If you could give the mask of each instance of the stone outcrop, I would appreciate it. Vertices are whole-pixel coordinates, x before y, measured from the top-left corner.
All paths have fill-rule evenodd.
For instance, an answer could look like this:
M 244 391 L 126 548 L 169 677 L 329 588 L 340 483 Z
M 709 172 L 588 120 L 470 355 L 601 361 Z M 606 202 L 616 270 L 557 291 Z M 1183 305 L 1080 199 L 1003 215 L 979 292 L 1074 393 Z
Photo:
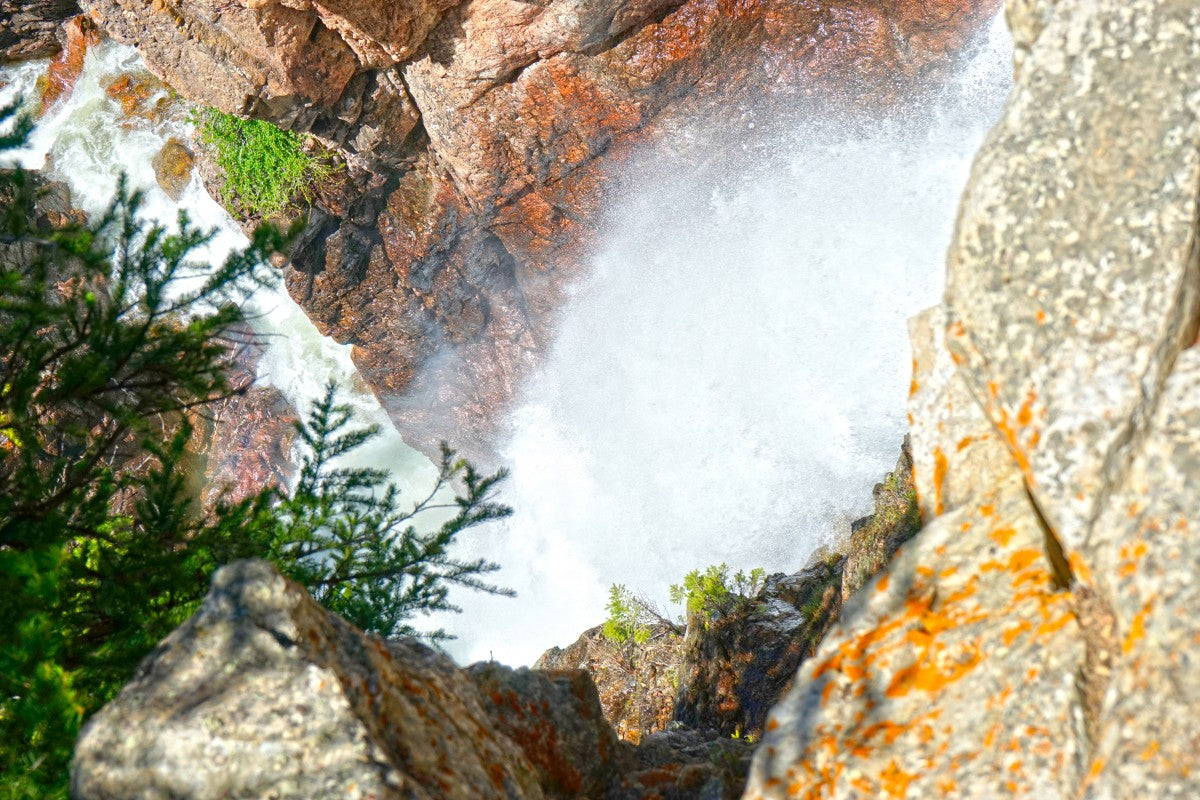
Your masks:
M 768 577 L 761 591 L 748 602 L 739 605 L 731 612 L 691 624 L 684 645 L 674 718 L 690 726 L 717 731 L 721 736 L 761 736 L 769 709 L 787 692 L 802 661 L 811 656 L 824 634 L 841 610 L 841 588 L 844 559 L 839 553 L 816 561 L 796 575 L 775 574 Z
M 1195 481 L 1200 474 L 1200 358 L 1195 347 L 1200 314 L 1197 202 L 1200 197 L 1200 78 L 1193 65 L 1200 38 L 1200 7 L 1180 0 L 1012 0 L 1007 11 L 1016 42 L 1018 82 L 1002 118 L 976 159 L 949 254 L 945 301 L 913 321 L 912 445 L 920 503 L 928 523 L 885 574 L 848 603 L 841 619 L 772 716 L 745 797 L 920 796 L 1078 798 L 1194 797 L 1200 794 L 1197 645 Z
M 619 740 L 603 716 L 595 687 L 586 672 L 517 670 L 488 662 L 460 670 L 447 657 L 411 640 L 383 640 L 360 631 L 318 606 L 301 587 L 281 577 L 266 561 L 242 561 L 220 569 L 200 610 L 152 651 L 120 695 L 88 721 L 77 744 L 72 769 L 72 797 L 82 800 L 152 797 L 232 799 L 270 797 L 298 800 L 320 797 L 541 800 L 734 800 L 741 792 L 752 751 L 750 742 L 688 731 L 661 732 L 647 736 L 638 747 Z
M 51 60 L 44 79 L 38 83 L 41 94 L 41 114 L 45 113 L 58 102 L 71 94 L 75 83 L 82 74 L 84 59 L 88 50 L 99 42 L 104 34 L 87 17 L 76 16 L 64 22 L 58 32 L 62 49 Z
M 733 737 L 761 737 L 769 709 L 787 693 L 801 663 L 812 655 L 841 611 L 843 602 L 890 562 L 897 551 L 921 526 L 914 488 L 911 452 L 906 440 L 895 470 L 874 487 L 874 513 L 853 523 L 851 535 L 837 551 L 818 554 L 806 568 L 792 575 L 770 574 L 753 597 L 737 598 L 708 614 L 690 619 L 684 636 L 675 626 L 661 622 L 648 625 L 646 641 L 615 642 L 605 637 L 602 625 L 589 630 L 567 648 L 552 648 L 540 657 L 534 668 L 586 670 L 595 679 L 603 712 L 621 738 L 637 744 L 658 731 L 678 731 L 681 726 L 711 740 Z
M 155 649 L 117 699 L 90 719 L 77 744 L 72 771 L 72 796 L 83 800 L 161 796 L 177 798 L 254 798 L 266 796 L 304 800 L 317 797 L 511 799 L 543 797 L 534 768 L 511 740 L 494 732 L 471 682 L 444 656 L 412 642 L 387 642 L 367 636 L 317 605 L 301 587 L 284 579 L 266 562 L 248 560 L 220 569 L 200 610 Z
M 675 629 L 663 624 L 649 626 L 647 641 L 619 643 L 606 638 L 601 625 L 586 631 L 572 644 L 564 648 L 554 647 L 542 654 L 534 665 L 535 669 L 552 671 L 565 670 L 582 670 L 591 675 L 598 690 L 603 714 L 621 739 L 636 744 L 651 734 L 665 730 L 673 720 L 676 693 L 679 687 L 679 671 L 683 649 L 683 638 Z
M 295 252 L 288 287 L 323 332 L 355 345 L 355 361 L 409 442 L 430 450 L 444 437 L 469 454 L 484 452 L 495 417 L 544 350 L 566 287 L 580 274 L 597 210 L 634 144 L 669 135 L 679 121 L 707 116 L 736 128 L 754 113 L 745 98 L 761 95 L 765 103 L 816 94 L 860 105 L 887 101 L 935 80 L 994 10 L 998 0 L 823 0 L 751 0 L 642 0 L 519 2 L 508 0 L 427 0 L 382 6 L 368 0 L 236 0 L 86 0 L 85 7 L 114 37 L 137 45 L 152 69 L 193 100 L 312 133 L 340 152 L 348 164 L 336 191 L 324 193 Z
M 51 56 L 60 51 L 59 29 L 62 22 L 79 13 L 78 0 L 0 0 L 0 63 L 4 63 Z

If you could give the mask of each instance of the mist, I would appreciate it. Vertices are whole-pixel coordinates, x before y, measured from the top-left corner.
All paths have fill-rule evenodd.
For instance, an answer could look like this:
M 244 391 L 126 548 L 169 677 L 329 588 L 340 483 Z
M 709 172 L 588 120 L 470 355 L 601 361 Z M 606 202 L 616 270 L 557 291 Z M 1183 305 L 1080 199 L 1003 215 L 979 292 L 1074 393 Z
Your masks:
M 466 613 L 444 621 L 460 638 L 450 649 L 463 662 L 492 657 L 511 663 L 529 663 L 550 645 L 565 645 L 603 619 L 607 588 L 616 582 L 665 605 L 668 585 L 693 568 L 724 562 L 735 568 L 800 569 L 816 551 L 848 537 L 850 521 L 870 511 L 872 486 L 894 466 L 906 428 L 905 404 L 911 373 L 905 319 L 939 300 L 947 244 L 972 155 L 1000 111 L 1011 80 L 1011 42 L 999 19 L 942 95 L 877 120 L 798 112 L 735 135 L 698 125 L 641 154 L 623 183 L 631 187 L 611 203 L 589 277 L 574 289 L 544 367 L 530 380 L 511 418 L 504 453 L 512 473 L 503 497 L 516 511 L 505 531 L 472 532 L 470 548 L 501 563 L 499 581 L 518 590 L 518 600 L 458 595 Z M 679 168 L 681 139 L 696 162 L 715 165 L 696 174 Z

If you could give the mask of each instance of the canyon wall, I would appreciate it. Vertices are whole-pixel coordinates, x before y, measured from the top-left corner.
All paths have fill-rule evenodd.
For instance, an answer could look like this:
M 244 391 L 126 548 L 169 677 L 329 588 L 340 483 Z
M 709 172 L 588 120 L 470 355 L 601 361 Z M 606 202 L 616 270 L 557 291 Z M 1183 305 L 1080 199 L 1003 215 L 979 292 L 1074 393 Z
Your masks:
M 385 6 L 365 0 L 165 0 L 86 0 L 83 7 L 116 38 L 137 45 L 150 68 L 187 97 L 231 112 L 259 117 L 318 137 L 341 154 L 347 168 L 319 194 L 288 271 L 287 286 L 322 332 L 354 345 L 354 360 L 408 442 L 429 452 L 443 438 L 473 456 L 487 451 L 497 417 L 548 344 L 566 288 L 582 273 L 602 200 L 614 190 L 614 176 L 637 144 L 668 137 L 681 122 L 707 117 L 732 130 L 744 129 L 757 112 L 815 97 L 853 107 L 878 106 L 938 82 L 976 31 L 992 17 L 998 0 L 824 0 L 628 0 L 623 2 L 476 0 L 426 0 Z

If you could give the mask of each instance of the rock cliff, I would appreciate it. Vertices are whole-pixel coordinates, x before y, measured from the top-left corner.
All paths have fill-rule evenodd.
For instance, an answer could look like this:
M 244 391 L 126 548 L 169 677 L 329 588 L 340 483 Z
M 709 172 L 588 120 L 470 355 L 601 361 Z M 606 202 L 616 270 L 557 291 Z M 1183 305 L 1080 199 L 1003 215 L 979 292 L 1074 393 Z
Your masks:
M 1017 87 L 975 162 L 949 253 L 945 301 L 912 321 L 915 368 L 911 405 L 913 455 L 926 526 L 882 577 L 853 599 L 815 657 L 803 666 L 791 694 L 773 711 L 752 769 L 747 798 L 920 796 L 1078 798 L 1192 797 L 1199 796 L 1196 657 L 1197 543 L 1193 488 L 1200 473 L 1197 332 L 1200 310 L 1197 209 L 1200 186 L 1200 80 L 1193 66 L 1200 39 L 1200 7 L 1176 0 L 1013 0 L 1007 9 L 1017 46 Z
M 87 0 L 82 4 L 113 36 L 138 46 L 150 67 L 184 95 L 204 103 L 314 134 L 341 153 L 348 166 L 336 186 L 326 187 L 293 256 L 288 288 L 323 332 L 355 345 L 354 360 L 409 442 L 430 451 L 445 437 L 469 455 L 485 451 L 499 411 L 544 350 L 566 287 L 579 275 L 600 204 L 634 144 L 668 136 L 679 121 L 706 116 L 735 128 L 752 118 L 755 104 L 820 94 L 852 105 L 884 102 L 935 80 L 995 8 L 998 0 L 746 0 L 554 0 L 532 3 L 503 0 L 423 0 L 382 6 L 370 0 Z

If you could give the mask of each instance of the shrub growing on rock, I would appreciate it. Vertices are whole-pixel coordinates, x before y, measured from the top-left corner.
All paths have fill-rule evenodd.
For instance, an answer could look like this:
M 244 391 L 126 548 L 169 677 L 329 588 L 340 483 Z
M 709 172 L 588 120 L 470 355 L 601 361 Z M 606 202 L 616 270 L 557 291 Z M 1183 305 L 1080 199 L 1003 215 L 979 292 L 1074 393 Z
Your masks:
M 293 132 L 283 130 L 266 121 L 243 118 L 209 108 L 198 111 L 194 116 L 200 142 L 212 151 L 222 176 L 221 201 L 231 211 L 250 217 L 270 217 L 285 211 L 299 198 L 311 202 L 313 184 L 329 177 L 333 170 L 329 164 L 305 151 L 301 137 Z

